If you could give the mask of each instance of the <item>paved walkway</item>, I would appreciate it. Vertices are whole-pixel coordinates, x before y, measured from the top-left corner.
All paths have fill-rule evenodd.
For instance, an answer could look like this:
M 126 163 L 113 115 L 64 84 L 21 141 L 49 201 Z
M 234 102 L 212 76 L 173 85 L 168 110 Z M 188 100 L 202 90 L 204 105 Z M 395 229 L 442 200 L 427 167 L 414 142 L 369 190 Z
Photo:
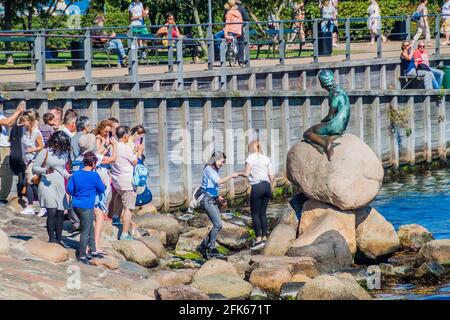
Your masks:
M 34 82 L 36 78 L 35 71 L 11 69 L 4 69 L 0 71 L 0 83 L 5 82 Z M 352 43 L 351 48 L 352 56 L 351 61 L 364 60 L 370 60 L 376 58 L 376 46 L 370 46 L 366 43 Z M 46 80 L 62 80 L 79 79 L 84 77 L 83 70 L 54 69 L 47 68 Z M 97 78 L 119 76 L 124 76 L 128 74 L 128 68 L 120 68 L 115 67 L 111 68 L 94 68 L 92 74 L 93 78 Z M 401 41 L 390 41 L 383 45 L 383 58 L 389 58 L 398 57 L 400 53 Z M 149 66 L 139 65 L 139 75 L 152 74 L 162 74 L 167 73 L 168 69 L 167 65 Z M 333 49 L 344 53 L 338 55 L 319 57 L 319 62 L 337 62 L 345 60 L 345 43 L 340 43 L 338 48 Z M 278 59 L 260 59 L 251 61 L 251 67 L 262 67 L 275 66 L 279 64 Z M 184 64 L 184 73 L 207 70 L 207 63 L 194 64 L 193 63 Z M 285 64 L 289 65 L 308 64 L 313 62 L 313 58 L 305 57 L 301 58 L 287 58 Z M 450 46 L 443 46 L 441 49 L 441 54 L 450 54 Z M 434 54 L 435 48 L 428 48 L 429 54 Z M 312 46 L 306 46 L 305 50 L 312 50 Z M 261 54 L 261 57 L 265 58 L 266 54 Z M 298 48 L 296 46 L 291 49 Z M 216 64 L 217 68 L 220 65 Z

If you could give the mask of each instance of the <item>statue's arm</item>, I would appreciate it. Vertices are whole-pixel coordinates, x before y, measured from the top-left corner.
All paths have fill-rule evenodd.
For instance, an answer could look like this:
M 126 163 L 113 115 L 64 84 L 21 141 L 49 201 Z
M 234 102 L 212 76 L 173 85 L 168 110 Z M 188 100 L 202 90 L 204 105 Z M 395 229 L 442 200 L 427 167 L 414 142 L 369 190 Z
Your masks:
M 338 109 L 335 106 L 331 105 L 329 111 L 329 112 L 325 118 L 321 120 L 322 124 L 324 122 L 327 122 L 331 120 L 335 117 L 336 114 Z

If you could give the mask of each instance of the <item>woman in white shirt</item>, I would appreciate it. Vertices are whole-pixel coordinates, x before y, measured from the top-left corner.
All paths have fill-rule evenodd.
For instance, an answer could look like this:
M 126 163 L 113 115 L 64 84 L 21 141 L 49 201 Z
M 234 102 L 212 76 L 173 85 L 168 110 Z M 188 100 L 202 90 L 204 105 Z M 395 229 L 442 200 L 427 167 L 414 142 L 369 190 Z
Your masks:
M 251 249 L 254 250 L 258 250 L 263 248 L 267 239 L 268 231 L 267 215 L 266 214 L 267 208 L 269 201 L 272 196 L 271 186 L 274 181 L 272 166 L 270 159 L 262 153 L 262 149 L 259 140 L 253 140 L 248 147 L 250 153 L 246 161 L 246 168 L 242 176 L 248 177 L 251 188 L 250 203 L 253 227 L 256 235 L 256 239 Z
M 378 4 L 376 0 L 371 0 L 371 2 L 368 8 L 367 12 L 369 16 L 368 21 L 368 28 L 370 32 L 371 36 L 371 40 L 370 45 L 372 46 L 375 44 L 375 40 L 378 35 L 381 35 L 383 43 L 384 42 L 386 42 L 386 37 L 382 35 L 381 34 L 381 18 L 380 9 Z

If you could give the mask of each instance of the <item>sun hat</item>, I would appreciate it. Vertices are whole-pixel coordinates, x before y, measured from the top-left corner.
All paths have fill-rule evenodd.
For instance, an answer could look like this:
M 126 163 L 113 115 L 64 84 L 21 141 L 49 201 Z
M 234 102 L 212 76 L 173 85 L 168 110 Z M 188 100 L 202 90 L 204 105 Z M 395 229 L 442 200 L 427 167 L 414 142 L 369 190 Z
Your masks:
M 78 143 L 80 150 L 80 154 L 82 154 L 86 152 L 93 152 L 95 148 L 95 142 L 96 138 L 94 134 L 88 134 L 81 136 Z

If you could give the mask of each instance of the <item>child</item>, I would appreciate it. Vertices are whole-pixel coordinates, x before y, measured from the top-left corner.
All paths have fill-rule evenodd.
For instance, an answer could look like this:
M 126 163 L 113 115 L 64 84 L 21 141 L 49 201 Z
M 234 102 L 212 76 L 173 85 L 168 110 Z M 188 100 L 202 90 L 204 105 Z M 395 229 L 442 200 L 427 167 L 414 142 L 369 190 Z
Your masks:
M 47 142 L 52 134 L 54 133 L 54 122 L 55 116 L 51 113 L 45 113 L 43 117 L 44 125 L 39 126 L 39 129 L 41 132 L 44 142 L 45 145 L 47 145 Z
M 93 152 L 86 152 L 83 159 L 84 168 L 75 172 L 70 179 L 67 186 L 67 191 L 72 197 L 73 208 L 80 221 L 80 245 L 77 253 L 78 261 L 88 265 L 91 264 L 89 260 L 95 258 L 101 258 L 101 255 L 92 253 L 96 252 L 96 248 L 94 234 L 94 208 L 96 195 L 104 192 L 106 188 L 97 172 L 93 171 L 96 166 L 98 159 Z M 88 245 L 91 254 L 87 254 L 87 249 Z

